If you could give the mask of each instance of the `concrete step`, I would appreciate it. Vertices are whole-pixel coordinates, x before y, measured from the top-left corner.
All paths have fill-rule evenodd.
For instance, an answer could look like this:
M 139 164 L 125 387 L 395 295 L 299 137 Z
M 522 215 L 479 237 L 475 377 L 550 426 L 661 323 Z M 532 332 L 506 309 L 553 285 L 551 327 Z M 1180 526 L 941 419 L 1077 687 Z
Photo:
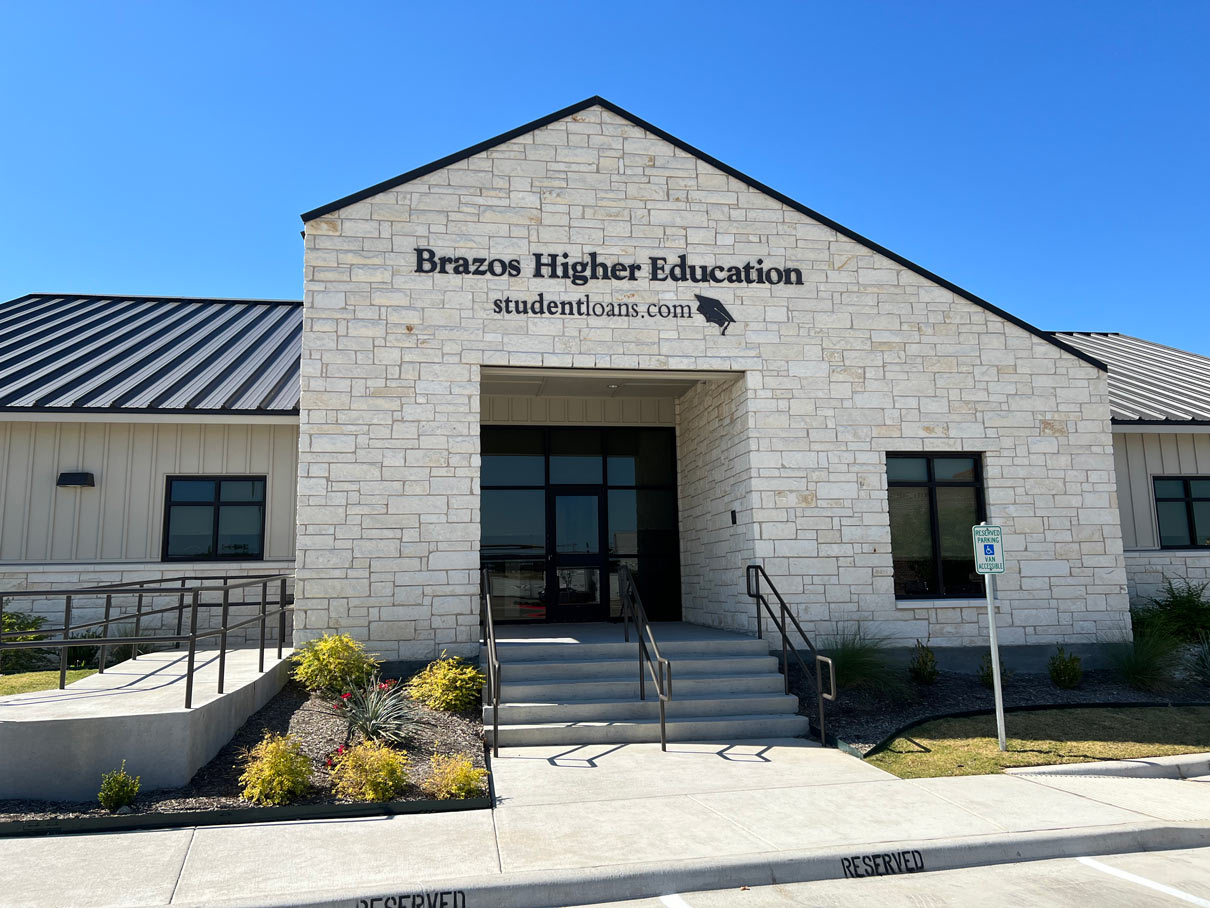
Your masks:
M 556 702 L 527 702 L 504 700 L 500 713 L 500 725 L 533 724 L 586 721 L 610 721 L 649 718 L 658 718 L 658 699 L 649 688 L 648 700 L 626 699 L 571 700 Z M 697 717 L 744 714 L 794 714 L 798 707 L 797 697 L 776 692 L 759 694 L 713 694 L 705 698 L 687 699 L 674 696 L 665 706 L 668 717 Z M 491 724 L 493 708 L 486 705 L 483 710 L 484 724 Z
M 575 661 L 548 661 L 502 662 L 502 677 L 511 681 L 542 680 L 580 680 L 588 678 L 620 678 L 630 674 L 636 677 L 639 663 L 636 655 L 619 659 L 579 659 Z M 670 659 L 674 679 L 697 676 L 736 674 L 751 674 L 776 671 L 778 661 L 769 655 L 735 656 L 723 655 L 718 657 L 708 656 Z
M 637 658 L 637 642 L 633 633 L 630 641 L 580 643 L 497 640 L 497 655 L 501 662 L 567 661 L 583 659 L 606 659 Z M 724 655 L 737 656 L 763 656 L 770 652 L 769 641 L 737 636 L 725 639 L 681 640 L 665 640 L 656 635 L 657 643 L 662 655 L 670 659 L 695 655 L 715 657 Z M 483 647 L 481 657 L 487 651 Z
M 501 746 L 654 742 L 659 740 L 659 719 L 634 719 L 608 722 L 583 721 L 579 722 L 502 725 L 499 730 Z M 804 736 L 808 730 L 808 721 L 804 716 L 760 714 L 671 718 L 666 722 L 669 741 L 725 741 Z M 490 744 L 492 729 L 489 725 L 485 730 Z
M 631 664 L 632 670 L 625 675 L 609 678 L 546 680 L 517 680 L 502 665 L 501 684 L 501 697 L 503 702 L 557 702 L 600 699 L 638 699 L 637 664 Z M 687 676 L 678 675 L 674 664 L 673 692 L 675 697 L 697 698 L 713 696 L 717 694 L 779 692 L 784 691 L 784 680 L 780 674 L 773 672 L 759 672 L 746 674 Z M 655 690 L 648 679 L 647 687 L 650 694 Z

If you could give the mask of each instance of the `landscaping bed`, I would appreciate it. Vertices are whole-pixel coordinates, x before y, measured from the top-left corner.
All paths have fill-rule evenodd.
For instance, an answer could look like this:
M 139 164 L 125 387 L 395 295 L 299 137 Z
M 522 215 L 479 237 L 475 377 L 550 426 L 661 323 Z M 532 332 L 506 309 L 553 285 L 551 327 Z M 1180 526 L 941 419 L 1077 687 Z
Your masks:
M 227 745 L 182 788 L 138 793 L 132 811 L 138 815 L 257 809 L 241 795 L 240 777 L 244 769 L 243 755 L 265 737 L 266 732 L 289 735 L 298 742 L 310 763 L 312 776 L 309 791 L 290 801 L 291 806 L 365 804 L 338 797 L 333 790 L 331 760 L 348 741 L 347 724 L 332 695 L 308 692 L 301 684 L 291 679 L 281 692 L 246 722 Z M 427 801 L 433 796 L 426 791 L 433 755 L 466 756 L 477 768 L 486 768 L 481 719 L 476 706 L 457 713 L 429 708 L 411 700 L 408 734 L 400 746 L 408 755 L 408 784 L 391 802 Z M 0 821 L 42 821 L 113 816 L 96 801 L 78 803 L 19 800 L 0 800 Z M 138 754 L 129 755 L 126 769 L 133 775 L 139 774 Z
M 865 755 L 891 734 L 914 722 L 957 713 L 994 710 L 993 691 L 983 687 L 974 675 L 941 671 L 931 686 L 909 681 L 904 671 L 901 689 L 888 693 L 884 690 L 850 689 L 841 691 L 837 701 L 827 703 L 827 731 Z M 1210 687 L 1196 682 L 1175 683 L 1160 693 L 1147 693 L 1128 686 L 1114 671 L 1085 671 L 1079 688 L 1067 690 L 1057 687 L 1046 674 L 1015 672 L 1003 681 L 1005 708 L 1116 704 L 1189 704 L 1210 702 Z M 791 675 L 792 691 L 800 698 L 800 713 L 814 721 L 818 718 L 814 683 L 805 681 L 796 666 Z
M 1210 751 L 1210 706 L 1179 706 L 1171 707 L 1109 707 L 1019 711 L 1006 714 L 1007 751 L 998 750 L 994 714 L 933 720 L 911 728 L 868 755 L 867 762 L 902 778 L 973 775 L 1001 772 L 1007 768 L 1164 756 Z

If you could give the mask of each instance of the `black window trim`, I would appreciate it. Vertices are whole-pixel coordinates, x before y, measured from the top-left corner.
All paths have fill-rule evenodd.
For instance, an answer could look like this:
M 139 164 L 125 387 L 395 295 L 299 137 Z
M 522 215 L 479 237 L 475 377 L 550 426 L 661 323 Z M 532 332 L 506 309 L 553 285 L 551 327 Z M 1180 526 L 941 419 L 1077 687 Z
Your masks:
M 1188 551 L 1210 549 L 1210 542 L 1202 544 L 1196 542 L 1197 536 L 1192 503 L 1197 502 L 1210 502 L 1210 496 L 1193 496 L 1190 483 L 1194 481 L 1210 481 L 1210 475 L 1151 475 L 1151 490 L 1154 503 L 1158 545 L 1161 550 L 1184 550 Z M 1159 502 L 1184 502 L 1188 531 L 1191 544 L 1185 545 L 1164 545 L 1163 540 L 1163 531 L 1160 523 Z M 1161 496 L 1156 488 L 1156 481 L 1182 481 L 1184 493 L 1181 497 Z
M 941 487 L 955 487 L 974 488 L 976 496 L 976 511 L 978 523 L 986 520 L 986 511 L 983 462 L 984 452 L 960 451 L 925 451 L 907 452 L 903 451 L 886 453 L 887 467 L 892 459 L 924 458 L 927 465 L 927 480 L 891 480 L 887 471 L 888 489 L 896 487 L 927 488 L 929 497 L 929 513 L 934 565 L 938 583 L 944 590 L 944 576 L 941 564 L 940 532 L 937 516 L 936 488 Z M 939 480 L 935 478 L 934 459 L 963 458 L 973 458 L 975 476 L 974 480 Z M 895 601 L 968 600 L 979 598 L 970 594 L 948 594 L 943 592 L 915 595 L 895 595 Z M 974 557 L 972 547 L 972 562 Z
M 170 474 L 165 477 L 163 505 L 161 552 L 161 563 L 266 561 L 265 540 L 268 513 L 267 505 L 268 489 L 268 479 L 266 474 Z M 208 556 L 170 556 L 168 552 L 170 513 L 173 505 L 170 493 L 172 481 L 215 481 L 215 497 L 211 503 L 215 510 L 212 531 L 212 538 L 215 554 Z M 259 541 L 260 556 L 239 555 L 225 556 L 218 554 L 218 541 L 219 511 L 222 507 L 220 482 L 233 480 L 238 481 L 262 481 L 261 518 Z

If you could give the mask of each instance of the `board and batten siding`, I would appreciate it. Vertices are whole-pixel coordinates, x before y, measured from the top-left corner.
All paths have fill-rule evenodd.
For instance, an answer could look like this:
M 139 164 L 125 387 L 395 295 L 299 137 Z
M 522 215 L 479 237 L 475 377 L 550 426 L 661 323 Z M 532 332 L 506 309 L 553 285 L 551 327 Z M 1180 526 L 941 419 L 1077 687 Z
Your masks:
M 1119 504 L 1122 520 L 1124 549 L 1155 549 L 1159 547 L 1157 519 L 1152 479 L 1157 476 L 1177 476 L 1200 475 L 1210 477 L 1210 430 L 1198 433 L 1114 432 L 1114 448 Z
M 620 426 L 676 426 L 676 398 L 636 398 L 547 397 L 504 395 L 483 395 L 481 419 L 482 424 Z
M 170 475 L 266 475 L 265 560 L 294 559 L 298 437 L 298 425 L 143 422 L 13 422 L 0 423 L 0 564 L 72 562 L 157 562 L 161 559 L 166 477 Z M 92 488 L 56 487 L 59 472 L 93 472 L 96 485 Z

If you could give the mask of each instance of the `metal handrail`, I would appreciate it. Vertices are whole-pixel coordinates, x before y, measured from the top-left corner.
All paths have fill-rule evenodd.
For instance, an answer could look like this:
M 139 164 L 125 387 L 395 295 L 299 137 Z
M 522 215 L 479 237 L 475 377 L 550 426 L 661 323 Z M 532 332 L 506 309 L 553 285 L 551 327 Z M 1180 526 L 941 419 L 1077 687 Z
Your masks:
M 46 629 L 0 632 L 0 659 L 5 650 L 38 649 L 59 649 L 59 689 L 65 689 L 69 648 L 92 645 L 87 638 L 72 637 L 71 633 L 100 627 L 103 635 L 98 639 L 98 673 L 104 673 L 110 646 L 129 645 L 133 647 L 131 660 L 137 660 L 139 646 L 188 643 L 185 686 L 185 709 L 192 707 L 198 641 L 215 636 L 220 638 L 217 692 L 224 693 L 227 638 L 230 632 L 255 623 L 259 624 L 259 646 L 258 671 L 263 673 L 267 621 L 271 617 L 278 616 L 277 659 L 282 658 L 286 628 L 286 612 L 293 610 L 294 600 L 287 593 L 287 582 L 292 575 L 285 573 L 197 578 L 183 576 L 68 589 L 49 589 L 0 592 L 0 622 L 3 617 L 5 599 L 64 597 L 63 626 Z M 96 621 L 72 623 L 73 599 L 105 596 L 104 617 Z M 128 637 L 110 637 L 110 625 L 129 620 L 130 614 L 113 614 L 114 598 L 135 597 L 135 634 Z M 176 634 L 141 635 L 143 618 L 171 612 L 177 613 Z M 201 608 L 221 608 L 220 628 L 198 631 L 198 613 Z M 144 596 L 177 596 L 176 605 L 148 609 L 143 608 Z M 229 614 L 231 606 L 257 606 L 257 615 L 232 623 Z M 231 591 L 260 586 L 259 600 L 230 601 Z M 204 603 L 199 600 L 205 593 L 222 593 L 222 603 Z M 187 596 L 189 600 L 190 624 L 187 634 L 183 627 Z M 278 585 L 278 599 L 270 601 L 268 592 L 270 584 Z M 37 635 L 36 640 L 4 640 Z M 63 636 L 50 639 L 42 635 L 57 632 Z M 151 584 L 173 584 L 179 581 L 179 586 L 147 586 Z M 189 579 L 201 581 L 193 586 L 187 586 Z
M 661 655 L 641 600 L 631 569 L 624 563 L 618 566 L 619 593 L 622 606 L 624 640 L 629 643 L 629 626 L 632 621 L 635 625 L 638 648 L 638 660 L 640 699 L 645 701 L 644 665 L 650 673 L 659 699 L 660 739 L 662 752 L 667 750 L 666 722 L 666 704 L 672 697 L 672 674 L 671 663 Z
M 778 630 L 782 643 L 782 663 L 785 682 L 785 693 L 790 694 L 790 685 L 788 655 L 792 651 L 801 666 L 805 676 L 809 677 L 811 673 L 807 663 L 797 649 L 789 644 L 788 627 L 792 624 L 814 658 L 820 742 L 826 746 L 825 701 L 836 701 L 835 665 L 832 659 L 818 652 L 814 645 L 761 564 L 753 562 L 746 567 L 746 581 L 747 595 L 756 601 L 756 622 L 758 638 L 763 639 L 762 606 Z M 775 613 L 767 598 L 761 590 L 762 579 L 779 604 L 778 613 Z M 825 693 L 822 682 L 822 667 L 825 663 L 828 667 L 829 677 L 829 693 Z
M 485 691 L 490 700 L 489 704 L 492 708 L 492 740 L 493 756 L 499 757 L 500 666 L 498 657 L 491 602 L 489 568 L 483 567 L 480 574 L 481 624 L 484 643 L 487 650 L 487 680 Z

